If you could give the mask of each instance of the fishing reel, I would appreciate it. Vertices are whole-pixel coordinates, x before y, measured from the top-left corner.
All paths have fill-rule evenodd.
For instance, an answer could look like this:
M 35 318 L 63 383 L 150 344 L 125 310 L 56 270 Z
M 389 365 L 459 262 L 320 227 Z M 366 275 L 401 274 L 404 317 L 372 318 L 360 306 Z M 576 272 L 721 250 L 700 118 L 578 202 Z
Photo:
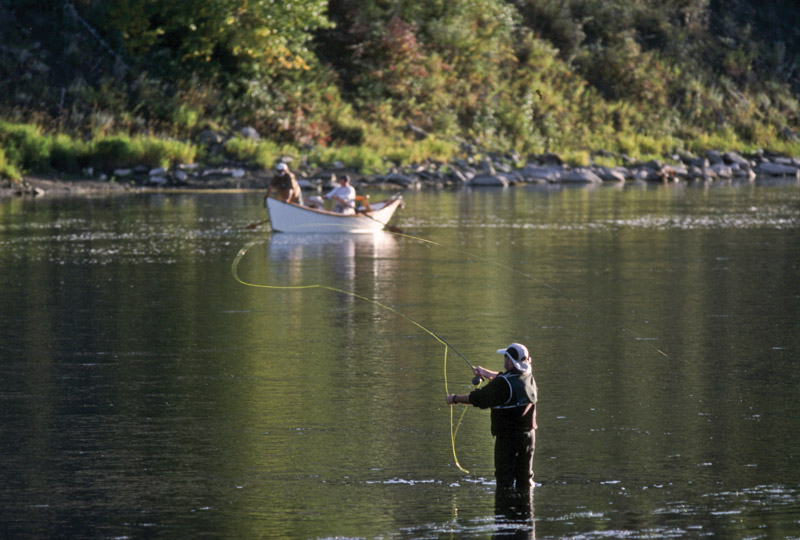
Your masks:
M 479 375 L 475 375 L 472 380 L 472 384 L 476 386 L 480 384 L 482 380 L 482 379 Z

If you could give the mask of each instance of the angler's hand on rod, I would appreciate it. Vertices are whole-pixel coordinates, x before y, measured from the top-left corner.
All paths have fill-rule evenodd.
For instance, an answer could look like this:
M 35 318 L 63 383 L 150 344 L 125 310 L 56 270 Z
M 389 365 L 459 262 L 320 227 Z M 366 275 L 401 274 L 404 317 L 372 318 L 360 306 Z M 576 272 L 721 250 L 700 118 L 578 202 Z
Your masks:
M 486 369 L 480 366 L 475 366 L 477 367 L 473 367 L 473 372 L 475 375 L 484 379 L 490 380 L 497 376 L 498 372 Z

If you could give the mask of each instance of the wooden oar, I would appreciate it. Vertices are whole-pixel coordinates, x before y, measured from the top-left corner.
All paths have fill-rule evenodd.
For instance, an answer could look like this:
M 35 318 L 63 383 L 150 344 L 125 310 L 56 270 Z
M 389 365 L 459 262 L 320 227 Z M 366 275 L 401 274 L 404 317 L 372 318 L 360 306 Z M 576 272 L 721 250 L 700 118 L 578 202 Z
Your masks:
M 259 226 L 269 221 L 269 219 L 265 219 L 265 220 L 258 222 L 252 223 L 246 226 L 245 228 L 251 230 L 249 229 L 254 229 Z
M 387 224 L 375 218 L 367 213 L 361 213 L 357 212 L 358 214 L 369 218 L 384 226 L 388 230 L 393 233 L 404 234 L 403 230 L 393 226 Z
M 354 201 L 351 203 L 337 197 L 335 198 L 342 203 L 347 205 L 354 209 L 356 214 L 365 216 L 382 225 L 388 230 L 393 233 L 404 234 L 404 231 L 396 227 L 387 224 L 375 218 L 368 213 L 371 211 L 369 203 L 369 195 L 365 196 L 356 196 Z M 357 203 L 362 202 L 364 206 L 364 211 L 359 211 Z
M 384 225 L 386 229 L 393 233 L 401 234 L 405 234 L 403 230 L 397 227 L 389 225 Z

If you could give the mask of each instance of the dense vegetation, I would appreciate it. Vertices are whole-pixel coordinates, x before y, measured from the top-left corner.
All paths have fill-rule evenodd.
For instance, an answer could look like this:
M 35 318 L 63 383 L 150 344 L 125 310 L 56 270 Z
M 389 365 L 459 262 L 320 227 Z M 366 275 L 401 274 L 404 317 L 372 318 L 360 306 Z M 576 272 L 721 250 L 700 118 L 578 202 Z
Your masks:
M 745 151 L 760 148 L 800 156 L 800 53 L 800 6 L 791 1 L 649 0 L 271 0 L 0 0 L 0 160 L 0 174 L 12 176 L 20 170 L 78 170 L 82 165 L 111 166 L 138 160 L 150 164 L 209 158 L 195 136 L 206 128 L 235 134 L 243 126 L 255 128 L 263 140 L 230 139 L 225 148 L 231 155 L 267 166 L 281 153 L 302 154 L 315 161 L 339 159 L 371 171 L 387 163 L 450 158 L 466 147 L 524 154 L 556 151 L 583 162 L 595 155 L 646 157 L 716 148 Z

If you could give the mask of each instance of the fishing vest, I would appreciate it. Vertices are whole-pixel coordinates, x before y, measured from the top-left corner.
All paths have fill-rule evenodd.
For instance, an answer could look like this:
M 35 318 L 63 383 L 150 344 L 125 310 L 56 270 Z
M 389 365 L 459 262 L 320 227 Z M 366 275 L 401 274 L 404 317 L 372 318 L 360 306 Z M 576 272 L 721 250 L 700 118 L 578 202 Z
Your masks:
M 534 429 L 534 412 L 537 399 L 537 387 L 530 371 L 522 374 L 509 372 L 502 373 L 497 376 L 508 384 L 510 394 L 507 401 L 491 408 L 491 431 L 493 435 L 500 435 L 512 432 L 527 431 Z

